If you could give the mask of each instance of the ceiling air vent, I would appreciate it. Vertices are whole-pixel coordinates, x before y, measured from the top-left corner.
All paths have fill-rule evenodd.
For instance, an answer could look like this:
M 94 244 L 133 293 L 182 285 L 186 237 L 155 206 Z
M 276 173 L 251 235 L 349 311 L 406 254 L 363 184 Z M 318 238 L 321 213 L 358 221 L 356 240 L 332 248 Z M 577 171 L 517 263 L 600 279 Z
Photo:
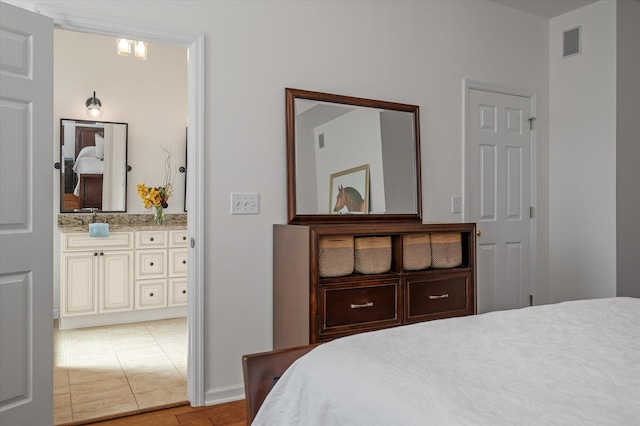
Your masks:
M 577 27 L 563 32 L 563 58 L 575 55 L 580 53 L 581 49 L 581 42 L 580 27 Z

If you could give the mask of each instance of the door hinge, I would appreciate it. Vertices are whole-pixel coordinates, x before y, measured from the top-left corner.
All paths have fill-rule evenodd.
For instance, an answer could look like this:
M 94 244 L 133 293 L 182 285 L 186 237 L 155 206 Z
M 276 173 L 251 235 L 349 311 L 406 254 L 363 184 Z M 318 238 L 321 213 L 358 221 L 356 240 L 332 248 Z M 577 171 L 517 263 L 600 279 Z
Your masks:
M 532 218 L 534 217 L 534 207 L 532 206 L 530 206 L 529 211 L 529 217 Z
M 195 239 L 193 238 L 190 239 L 191 244 L 191 248 L 195 248 Z
M 533 306 L 533 296 L 531 293 L 529 296 L 529 300 L 530 306 Z
M 529 118 L 528 118 L 530 130 L 533 130 L 533 124 L 536 119 L 536 117 L 532 116 Z

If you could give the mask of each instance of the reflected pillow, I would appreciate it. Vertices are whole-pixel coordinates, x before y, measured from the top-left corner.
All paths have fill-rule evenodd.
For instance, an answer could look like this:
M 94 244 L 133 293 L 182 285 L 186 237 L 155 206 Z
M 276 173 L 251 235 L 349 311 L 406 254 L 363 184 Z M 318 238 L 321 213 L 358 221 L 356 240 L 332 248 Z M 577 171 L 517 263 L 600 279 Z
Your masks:
M 102 160 L 104 157 L 104 140 L 103 136 L 95 135 L 96 156 L 96 157 Z

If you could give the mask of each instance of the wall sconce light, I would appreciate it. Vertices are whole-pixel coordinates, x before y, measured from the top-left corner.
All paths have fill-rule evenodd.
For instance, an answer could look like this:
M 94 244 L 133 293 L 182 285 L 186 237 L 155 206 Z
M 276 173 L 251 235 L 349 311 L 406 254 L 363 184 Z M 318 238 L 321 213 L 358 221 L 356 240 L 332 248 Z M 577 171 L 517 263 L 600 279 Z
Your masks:
M 147 59 L 147 43 L 143 41 L 137 41 L 121 38 L 117 38 L 117 53 L 122 56 L 130 56 L 132 52 L 132 46 L 133 48 L 133 54 L 136 59 L 145 60 Z
M 95 90 L 93 93 L 93 97 L 87 99 L 86 104 L 86 113 L 89 118 L 98 118 L 102 117 L 103 112 L 101 108 L 101 104 L 100 100 L 96 97 Z
M 122 56 L 129 56 L 131 53 L 131 40 L 126 39 L 122 38 L 118 38 L 117 41 L 117 53 Z
M 135 41 L 134 55 L 136 59 L 145 60 L 147 59 L 147 43 L 142 41 Z

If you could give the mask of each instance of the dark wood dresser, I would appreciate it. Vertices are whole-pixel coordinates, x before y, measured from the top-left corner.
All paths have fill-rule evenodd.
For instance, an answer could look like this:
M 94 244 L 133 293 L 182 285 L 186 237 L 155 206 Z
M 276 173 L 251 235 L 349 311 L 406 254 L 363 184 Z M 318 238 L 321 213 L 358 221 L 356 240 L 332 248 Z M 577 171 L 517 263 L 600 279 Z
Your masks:
M 321 342 L 352 334 L 423 321 L 476 314 L 475 267 L 475 224 L 466 223 L 436 224 L 424 224 L 420 222 L 363 223 L 293 225 L 274 225 L 274 247 L 273 342 L 274 350 Z M 320 243 L 323 236 L 389 237 L 391 248 L 391 268 L 388 272 L 371 274 L 353 273 L 345 276 L 333 277 L 322 276 L 319 269 Z M 424 233 L 434 236 L 452 233 L 460 235 L 461 262 L 459 266 L 444 268 L 431 267 L 420 270 L 405 270 L 403 259 L 406 239 Z

